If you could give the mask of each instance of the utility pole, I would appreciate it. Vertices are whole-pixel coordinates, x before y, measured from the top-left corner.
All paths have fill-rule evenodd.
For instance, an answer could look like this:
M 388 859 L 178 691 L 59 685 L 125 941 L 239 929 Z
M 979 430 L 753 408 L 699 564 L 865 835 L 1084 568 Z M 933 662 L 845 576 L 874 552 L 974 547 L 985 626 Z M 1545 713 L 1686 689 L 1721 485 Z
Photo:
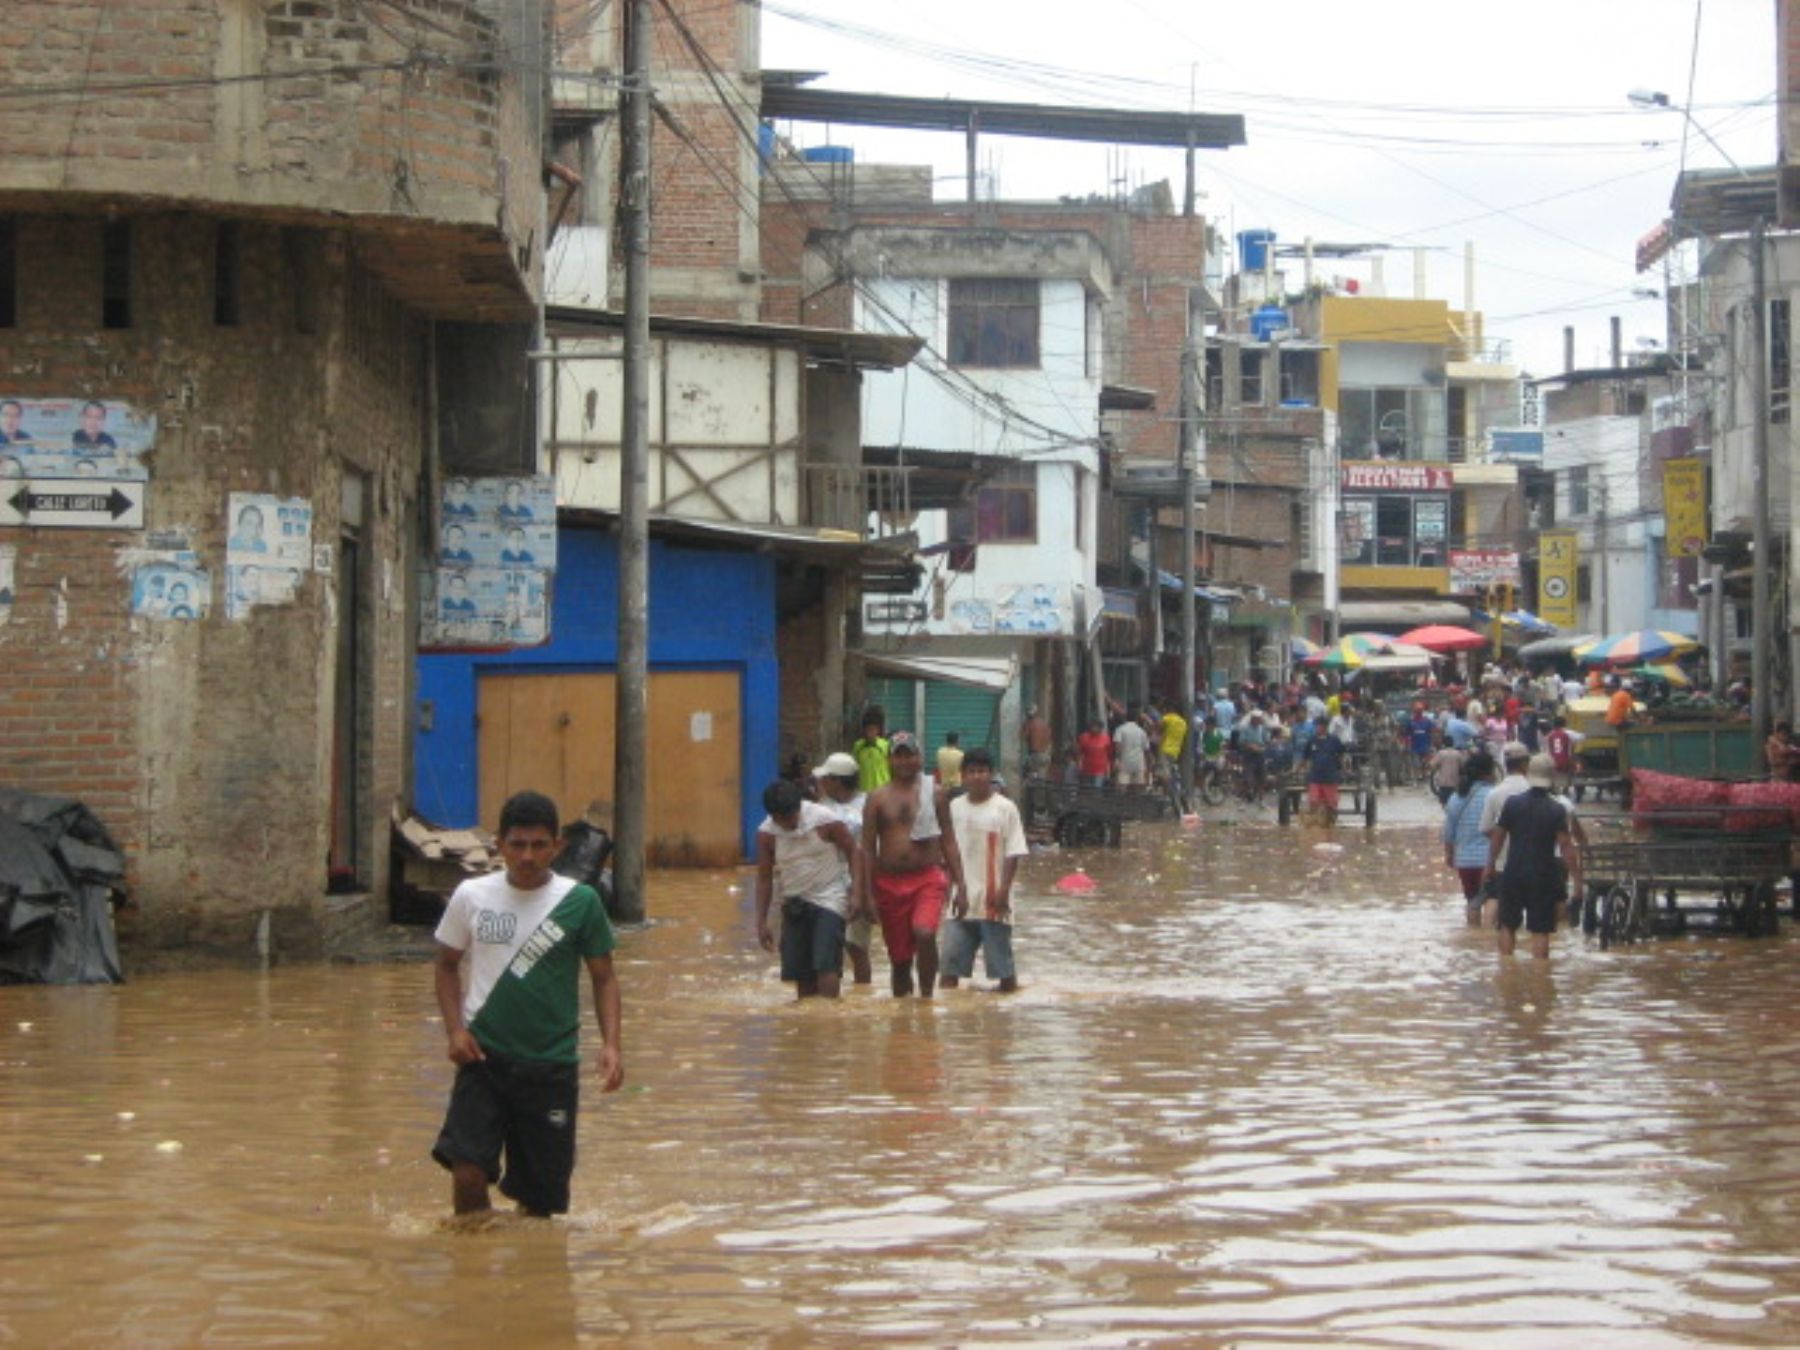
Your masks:
M 1182 781 L 1191 794 L 1194 784 L 1195 751 L 1199 728 L 1193 724 L 1196 708 L 1196 599 L 1195 595 L 1196 495 L 1210 491 L 1209 480 L 1202 489 L 1203 448 L 1201 418 L 1205 405 L 1201 366 L 1204 336 L 1204 311 L 1196 292 L 1190 292 L 1188 321 L 1181 354 L 1179 488 L 1181 495 L 1182 563 L 1179 574 L 1182 586 L 1181 615 L 1181 694 L 1183 715 L 1190 720 L 1190 731 L 1182 746 Z
M 622 91 L 621 146 L 623 155 L 620 214 L 625 256 L 625 310 L 618 553 L 617 645 L 615 687 L 614 862 L 615 916 L 625 922 L 641 922 L 646 914 L 644 890 L 647 835 L 648 683 L 648 453 L 650 346 L 649 330 L 650 172 L 651 100 L 651 0 L 634 0 L 627 14 L 627 77 Z
M 1605 468 L 1603 460 L 1598 466 L 1600 475 L 1595 489 L 1598 507 L 1596 530 L 1598 561 L 1598 630 L 1603 636 L 1608 632 L 1609 551 L 1608 488 L 1605 476 Z
M 1771 687 L 1770 574 L 1774 565 L 1770 511 L 1769 375 L 1765 262 L 1765 223 L 1759 216 L 1753 224 L 1750 239 L 1752 269 L 1751 340 L 1752 354 L 1753 522 L 1751 719 L 1754 752 L 1760 761 L 1770 731 Z

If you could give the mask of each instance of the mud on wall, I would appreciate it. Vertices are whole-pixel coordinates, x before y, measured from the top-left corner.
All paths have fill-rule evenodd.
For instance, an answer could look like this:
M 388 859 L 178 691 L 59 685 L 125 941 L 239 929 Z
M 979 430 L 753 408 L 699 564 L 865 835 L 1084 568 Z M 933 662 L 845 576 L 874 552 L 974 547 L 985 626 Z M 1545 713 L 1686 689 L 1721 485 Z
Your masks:
M 276 948 L 303 955 L 317 949 L 330 843 L 340 607 L 355 602 L 337 565 L 346 479 L 359 480 L 362 502 L 357 734 L 346 742 L 360 791 L 354 880 L 379 891 L 386 883 L 386 817 L 405 780 L 415 516 L 426 425 L 426 326 L 385 295 L 339 233 L 240 222 L 236 321 L 222 324 L 214 299 L 216 221 L 202 214 L 168 213 L 130 218 L 129 327 L 103 326 L 100 216 L 17 217 L 17 326 L 0 330 L 0 385 L 15 398 L 94 397 L 125 401 L 159 421 L 149 466 L 143 530 L 0 528 L 0 544 L 14 548 L 15 601 L 0 638 L 0 775 L 11 785 L 78 796 L 91 804 L 129 855 L 135 908 L 120 919 L 126 943 L 247 950 L 261 911 L 273 910 Z M 302 573 L 289 603 L 256 607 L 234 621 L 225 602 L 227 503 L 232 492 L 307 499 L 320 569 Z M 200 620 L 164 623 L 133 613 L 126 550 L 182 540 L 213 577 L 214 605 Z

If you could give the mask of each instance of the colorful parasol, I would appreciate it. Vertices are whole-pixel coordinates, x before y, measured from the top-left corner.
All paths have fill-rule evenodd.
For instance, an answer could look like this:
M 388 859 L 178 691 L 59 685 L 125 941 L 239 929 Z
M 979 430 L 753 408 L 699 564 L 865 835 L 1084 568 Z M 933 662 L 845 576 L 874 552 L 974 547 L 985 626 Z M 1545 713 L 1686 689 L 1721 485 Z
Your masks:
M 1367 657 L 1386 651 L 1395 640 L 1384 635 L 1359 633 L 1345 636 L 1304 660 L 1302 664 L 1316 669 L 1349 670 L 1360 668 Z
M 1608 636 L 1588 646 L 1576 648 L 1572 654 L 1579 664 L 1589 666 L 1613 666 L 1658 663 L 1697 649 L 1700 645 L 1696 639 L 1668 630 L 1639 630 L 1634 632 Z
M 1688 688 L 1692 686 L 1692 680 L 1682 668 L 1672 662 L 1648 664 L 1631 668 L 1628 673 L 1634 676 L 1662 682 L 1674 688 Z
M 1290 646 L 1290 658 L 1295 661 L 1304 661 L 1315 655 L 1322 650 L 1319 645 L 1303 637 L 1294 636 L 1289 638 Z
M 1442 653 L 1475 650 L 1490 646 L 1490 638 L 1464 628 L 1448 625 L 1427 625 L 1402 634 L 1399 641 L 1434 652 Z

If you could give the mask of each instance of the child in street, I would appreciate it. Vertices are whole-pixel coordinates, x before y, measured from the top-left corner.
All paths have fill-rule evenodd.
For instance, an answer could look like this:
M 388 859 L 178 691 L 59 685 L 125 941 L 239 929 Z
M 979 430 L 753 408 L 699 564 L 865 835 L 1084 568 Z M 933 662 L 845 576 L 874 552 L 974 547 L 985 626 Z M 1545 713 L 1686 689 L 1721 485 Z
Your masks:
M 999 993 L 1015 992 L 1018 986 L 1012 943 L 1011 893 L 1019 861 L 1029 850 L 1017 805 L 994 790 L 992 754 L 984 748 L 975 748 L 966 753 L 962 766 L 964 794 L 950 803 L 950 817 L 963 863 L 964 883 L 952 904 L 952 919 L 943 927 L 941 960 L 942 984 L 947 990 L 973 975 L 975 950 L 979 945 L 987 975 L 997 980 Z
M 845 822 L 827 806 L 805 800 L 796 785 L 784 778 L 769 785 L 762 798 L 768 815 L 758 829 L 756 916 L 759 943 L 768 952 L 776 949 L 769 913 L 777 879 L 783 900 L 780 947 L 782 981 L 796 983 L 798 998 L 839 996 L 847 920 L 865 913 L 868 902 L 857 847 Z

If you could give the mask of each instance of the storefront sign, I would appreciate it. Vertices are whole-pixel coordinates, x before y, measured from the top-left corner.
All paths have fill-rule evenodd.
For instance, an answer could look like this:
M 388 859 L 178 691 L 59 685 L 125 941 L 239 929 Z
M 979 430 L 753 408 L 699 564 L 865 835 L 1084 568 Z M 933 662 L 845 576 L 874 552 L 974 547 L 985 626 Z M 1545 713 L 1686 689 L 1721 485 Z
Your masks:
M 1537 614 L 1546 622 L 1567 631 L 1577 628 L 1577 588 L 1578 538 L 1574 531 L 1546 531 L 1539 534 L 1539 591 Z
M 1346 462 L 1341 465 L 1341 486 L 1346 491 L 1433 492 L 1447 492 L 1453 488 L 1453 475 L 1450 467 L 1413 462 Z
M 1668 555 L 1672 557 L 1698 557 L 1702 552 L 1708 540 L 1705 462 L 1697 458 L 1685 457 L 1666 460 L 1663 464 L 1663 496 Z
M 1483 548 L 1479 549 L 1450 549 L 1448 555 L 1451 592 L 1457 594 L 1480 594 L 1494 584 L 1519 585 L 1521 580 L 1520 559 L 1516 550 L 1505 548 Z

